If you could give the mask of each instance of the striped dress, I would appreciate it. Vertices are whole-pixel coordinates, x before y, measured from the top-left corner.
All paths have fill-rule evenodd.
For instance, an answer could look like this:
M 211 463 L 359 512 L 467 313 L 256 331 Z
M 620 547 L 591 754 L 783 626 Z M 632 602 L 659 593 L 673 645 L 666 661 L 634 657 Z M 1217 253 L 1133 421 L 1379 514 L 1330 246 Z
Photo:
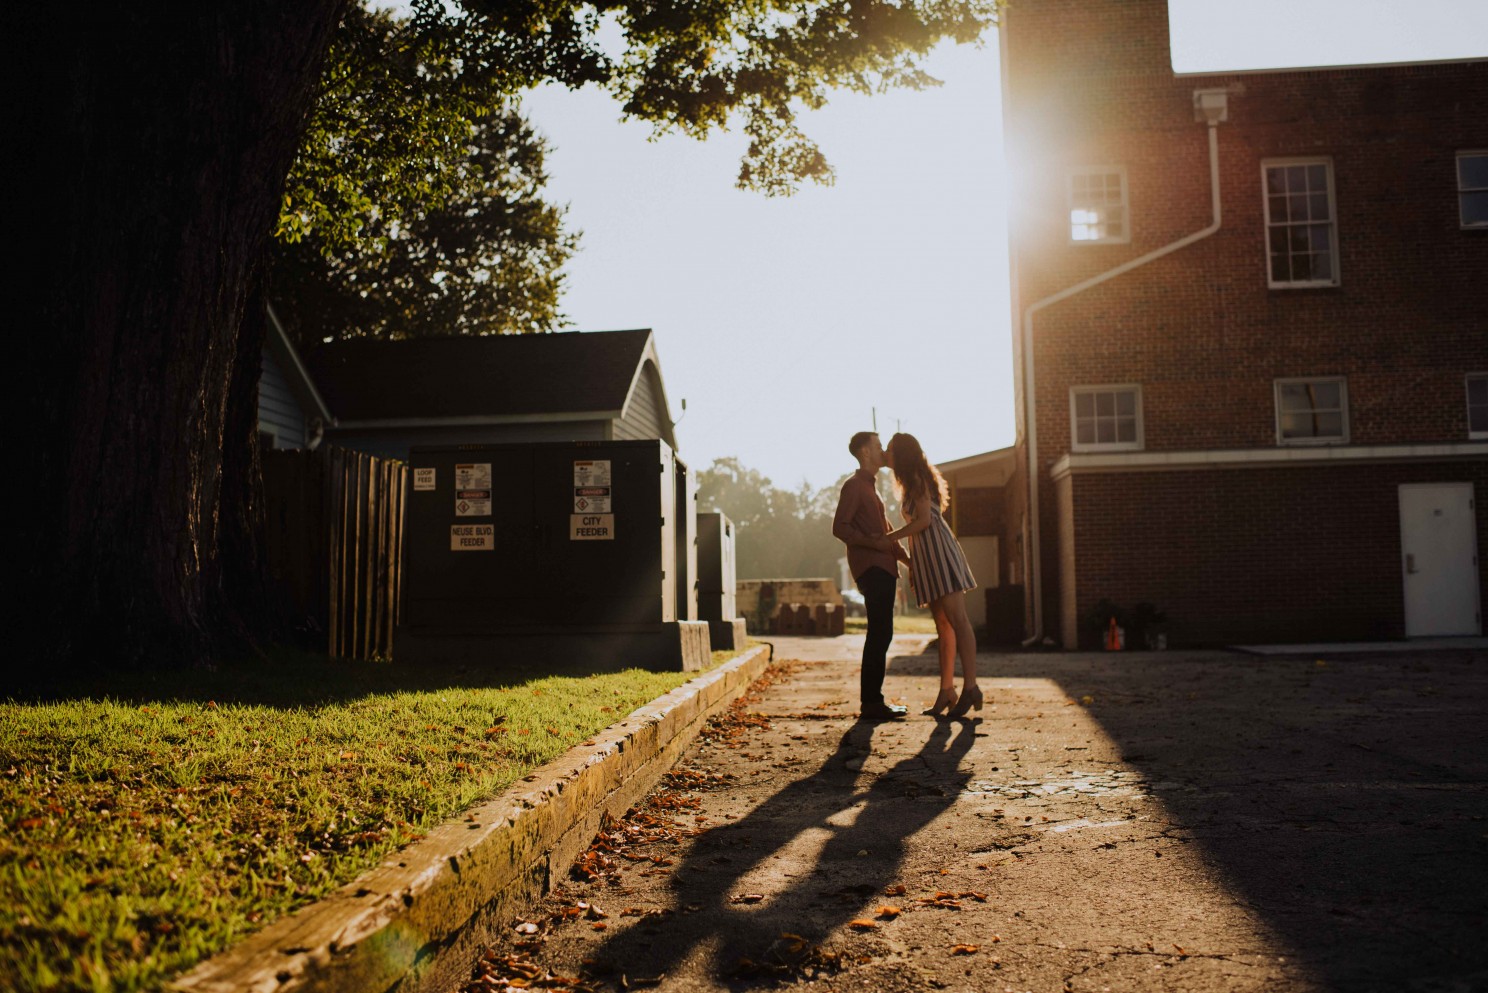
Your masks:
M 930 526 L 909 537 L 911 564 L 911 585 L 918 605 L 925 608 L 933 601 L 952 593 L 974 589 L 976 583 L 959 543 L 938 508 L 932 508 Z

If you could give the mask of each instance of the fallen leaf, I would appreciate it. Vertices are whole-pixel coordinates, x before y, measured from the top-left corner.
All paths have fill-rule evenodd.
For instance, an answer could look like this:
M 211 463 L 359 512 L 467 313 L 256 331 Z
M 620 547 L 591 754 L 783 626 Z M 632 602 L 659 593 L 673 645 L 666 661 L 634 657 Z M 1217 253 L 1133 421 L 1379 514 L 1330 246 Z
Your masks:
M 602 921 L 596 921 L 591 926 L 594 931 L 603 931 L 607 929 L 608 925 Z
M 877 923 L 871 920 L 859 918 L 848 922 L 848 926 L 857 930 L 876 930 L 879 926 Z
M 979 949 L 979 945 L 969 944 L 956 944 L 951 951 L 951 955 L 971 955 L 977 953 Z
M 892 919 L 902 914 L 902 908 L 896 906 L 886 905 L 878 907 L 877 915 L 882 918 Z
M 730 897 L 729 902 L 732 904 L 753 904 L 761 902 L 764 898 L 764 894 L 741 894 Z
M 905 884 L 898 884 L 887 887 L 884 891 L 884 895 L 889 896 L 901 896 L 906 894 L 907 890 Z
M 518 933 L 531 935 L 537 933 L 539 929 L 537 924 L 530 922 L 519 922 L 514 928 Z

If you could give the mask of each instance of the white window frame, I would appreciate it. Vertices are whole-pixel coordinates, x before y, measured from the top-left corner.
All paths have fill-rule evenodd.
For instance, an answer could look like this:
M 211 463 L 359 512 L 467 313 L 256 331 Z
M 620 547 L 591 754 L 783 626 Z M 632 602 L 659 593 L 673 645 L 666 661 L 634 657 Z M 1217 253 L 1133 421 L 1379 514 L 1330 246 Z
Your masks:
M 1126 167 L 1121 165 L 1089 165 L 1074 167 L 1068 170 L 1066 177 L 1066 237 L 1068 244 L 1076 246 L 1126 244 L 1131 241 L 1131 211 Z M 1077 206 L 1075 202 L 1075 180 L 1077 176 L 1099 175 L 1103 177 L 1112 174 L 1118 175 L 1120 180 L 1120 206 L 1122 213 L 1122 235 L 1118 237 L 1105 236 L 1092 239 L 1075 239 L 1073 213 Z M 1104 224 L 1104 218 L 1095 223 Z
M 1073 452 L 1143 451 L 1145 445 L 1142 385 L 1135 383 L 1084 385 L 1069 387 L 1070 445 Z M 1078 439 L 1077 410 L 1077 396 L 1085 394 L 1132 392 L 1135 397 L 1135 441 L 1080 443 Z
M 1338 286 L 1341 282 L 1341 259 L 1339 253 L 1338 218 L 1336 203 L 1336 185 L 1332 158 L 1328 156 L 1263 159 L 1261 163 L 1261 190 L 1264 223 L 1263 242 L 1263 261 L 1268 289 L 1300 289 Z M 1328 186 L 1329 234 L 1330 252 L 1333 264 L 1331 278 L 1323 280 L 1302 280 L 1278 281 L 1273 278 L 1271 260 L 1271 232 L 1273 225 L 1270 214 L 1270 197 L 1267 179 L 1269 170 L 1291 166 L 1307 166 L 1320 165 L 1325 166 Z M 1286 222 L 1278 222 L 1278 226 L 1291 226 Z
M 1459 227 L 1464 230 L 1479 230 L 1488 228 L 1488 220 L 1475 223 L 1468 223 L 1463 215 L 1463 193 L 1474 192 L 1488 194 L 1488 186 L 1482 187 L 1467 187 L 1463 185 L 1461 162 L 1464 158 L 1475 157 L 1488 158 L 1488 149 L 1469 149 L 1457 151 L 1454 161 L 1454 178 L 1458 197 L 1459 215 Z
M 1348 444 L 1350 439 L 1350 407 L 1346 376 L 1301 376 L 1275 379 L 1273 383 L 1273 399 L 1276 442 L 1278 446 L 1308 446 Z M 1282 430 L 1281 386 L 1308 383 L 1338 383 L 1340 387 L 1341 423 L 1341 434 L 1336 437 L 1314 438 L 1284 438 Z
M 1464 401 L 1468 404 L 1467 411 L 1468 419 L 1467 423 L 1468 429 L 1468 438 L 1473 439 L 1488 439 L 1488 430 L 1472 430 L 1469 384 L 1474 380 L 1482 380 L 1488 383 L 1488 372 L 1472 372 L 1465 375 L 1464 380 Z

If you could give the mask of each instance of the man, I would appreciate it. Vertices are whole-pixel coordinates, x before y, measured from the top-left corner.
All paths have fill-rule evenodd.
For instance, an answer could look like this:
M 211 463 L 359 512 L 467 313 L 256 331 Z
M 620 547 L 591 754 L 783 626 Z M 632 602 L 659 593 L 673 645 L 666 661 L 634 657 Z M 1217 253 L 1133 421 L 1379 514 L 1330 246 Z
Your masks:
M 833 535 L 846 544 L 849 569 L 866 603 L 867 629 L 860 676 L 861 720 L 889 720 L 905 717 L 906 707 L 887 704 L 882 694 L 887 651 L 893 637 L 893 611 L 898 575 L 898 562 L 909 560 L 899 543 L 884 537 L 892 528 L 886 518 L 884 506 L 876 491 L 876 474 L 887 465 L 880 438 L 873 432 L 859 432 L 850 439 L 849 451 L 857 460 L 860 468 L 843 484 L 833 524 Z

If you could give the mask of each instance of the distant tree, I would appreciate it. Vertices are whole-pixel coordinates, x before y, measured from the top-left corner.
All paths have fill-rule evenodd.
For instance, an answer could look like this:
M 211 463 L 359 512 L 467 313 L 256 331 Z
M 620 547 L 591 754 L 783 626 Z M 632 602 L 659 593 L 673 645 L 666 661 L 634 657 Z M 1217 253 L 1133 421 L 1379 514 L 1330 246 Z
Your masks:
M 795 490 L 782 490 L 756 470 L 743 466 L 737 458 L 722 458 L 700 473 L 699 508 L 724 512 L 736 525 L 736 568 L 739 579 L 778 578 L 838 577 L 838 560 L 844 553 L 842 544 L 832 536 L 832 521 L 842 480 L 831 486 L 818 489 L 803 481 Z
M 488 113 L 474 117 L 460 111 L 464 80 L 437 33 L 415 31 L 404 18 L 354 7 L 342 21 L 309 131 L 292 169 L 272 255 L 271 295 L 297 343 L 307 346 L 342 338 L 540 332 L 564 326 L 559 304 L 563 278 L 559 270 L 576 249 L 577 237 L 563 230 L 565 209 L 544 200 L 546 143 L 520 114 L 516 99 L 497 94 Z

